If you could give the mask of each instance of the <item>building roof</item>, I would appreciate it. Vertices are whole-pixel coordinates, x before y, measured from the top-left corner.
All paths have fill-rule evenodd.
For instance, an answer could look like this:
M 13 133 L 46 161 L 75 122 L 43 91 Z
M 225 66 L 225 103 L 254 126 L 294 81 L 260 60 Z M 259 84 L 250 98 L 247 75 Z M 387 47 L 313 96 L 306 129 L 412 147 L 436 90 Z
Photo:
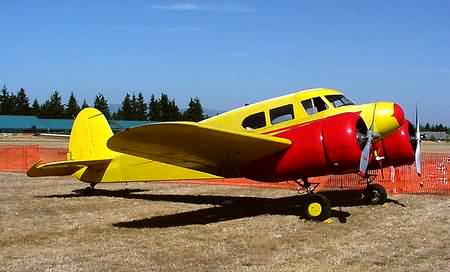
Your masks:
M 32 116 L 9 115 L 8 115 L 0 115 L 0 129 L 31 129 L 34 127 L 38 127 L 39 125 L 39 118 Z
M 0 131 L 13 131 L 17 132 L 24 131 L 70 131 L 72 127 L 74 119 L 53 119 L 39 118 L 35 116 L 9 115 L 0 115 Z M 135 126 L 151 123 L 153 122 L 148 121 L 136 121 L 114 120 L 109 120 L 110 125 L 113 131 L 116 131 Z

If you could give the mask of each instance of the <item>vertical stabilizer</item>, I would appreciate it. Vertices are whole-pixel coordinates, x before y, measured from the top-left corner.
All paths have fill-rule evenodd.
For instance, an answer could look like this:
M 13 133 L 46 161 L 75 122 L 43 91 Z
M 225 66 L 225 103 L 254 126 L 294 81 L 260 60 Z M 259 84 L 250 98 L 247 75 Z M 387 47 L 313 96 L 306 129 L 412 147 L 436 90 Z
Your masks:
M 68 160 L 91 160 L 112 158 L 116 153 L 108 148 L 106 144 L 108 140 L 113 134 L 113 133 L 104 115 L 98 110 L 94 108 L 84 108 L 77 116 L 74 122 L 70 136 L 69 145 Z

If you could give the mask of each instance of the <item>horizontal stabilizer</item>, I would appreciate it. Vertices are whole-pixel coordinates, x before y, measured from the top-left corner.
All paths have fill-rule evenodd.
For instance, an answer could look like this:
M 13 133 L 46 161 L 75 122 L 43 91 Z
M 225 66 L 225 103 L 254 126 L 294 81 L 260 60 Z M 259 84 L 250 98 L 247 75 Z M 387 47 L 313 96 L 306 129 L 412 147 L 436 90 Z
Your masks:
M 71 175 L 83 168 L 88 167 L 101 167 L 99 168 L 105 167 L 110 163 L 111 159 L 106 159 L 102 160 L 80 160 L 66 161 L 54 162 L 42 164 L 40 161 L 35 164 L 27 171 L 27 175 L 30 177 L 57 176 L 64 176 Z
M 239 169 L 248 163 L 284 150 L 291 145 L 291 140 L 248 132 L 240 132 L 230 131 L 208 126 L 193 122 L 166 122 L 162 123 L 145 125 L 128 129 L 116 134 L 109 139 L 107 144 L 109 148 L 115 151 L 144 158 L 226 177 L 239 175 Z

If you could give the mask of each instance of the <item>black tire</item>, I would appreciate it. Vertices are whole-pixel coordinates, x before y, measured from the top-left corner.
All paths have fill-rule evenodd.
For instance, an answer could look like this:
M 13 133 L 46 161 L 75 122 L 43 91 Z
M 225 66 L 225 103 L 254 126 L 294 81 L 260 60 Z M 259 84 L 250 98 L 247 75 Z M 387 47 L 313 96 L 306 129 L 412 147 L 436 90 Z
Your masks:
M 91 196 L 94 195 L 95 191 L 94 184 L 92 187 L 92 185 L 88 187 L 87 186 L 84 190 L 83 188 L 82 194 L 87 196 Z
M 387 200 L 387 195 L 386 191 L 384 187 L 378 184 L 369 184 L 364 192 L 364 198 L 365 203 L 372 205 L 377 205 L 384 204 Z
M 331 215 L 331 204 L 327 197 L 321 194 L 312 194 L 307 197 L 303 209 L 303 214 L 305 219 L 313 220 L 322 221 L 329 218 Z

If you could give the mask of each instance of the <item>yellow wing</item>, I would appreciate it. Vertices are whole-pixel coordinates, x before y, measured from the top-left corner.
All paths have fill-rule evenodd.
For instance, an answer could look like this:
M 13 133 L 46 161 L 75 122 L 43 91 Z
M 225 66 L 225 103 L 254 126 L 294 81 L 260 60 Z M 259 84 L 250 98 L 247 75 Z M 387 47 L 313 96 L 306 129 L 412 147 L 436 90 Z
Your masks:
M 194 122 L 167 122 L 156 124 L 146 125 L 127 129 L 115 135 L 108 140 L 107 144 L 109 148 L 115 151 L 196 170 L 226 177 L 239 175 L 240 167 L 250 162 L 283 150 L 290 146 L 291 140 L 247 132 L 242 133 L 213 128 Z
M 27 171 L 27 175 L 30 177 L 57 176 L 64 176 L 71 175 L 81 169 L 86 167 L 101 168 L 106 168 L 112 159 L 104 159 L 102 160 L 83 160 L 65 161 L 48 163 L 42 164 L 40 161 L 35 164 Z

